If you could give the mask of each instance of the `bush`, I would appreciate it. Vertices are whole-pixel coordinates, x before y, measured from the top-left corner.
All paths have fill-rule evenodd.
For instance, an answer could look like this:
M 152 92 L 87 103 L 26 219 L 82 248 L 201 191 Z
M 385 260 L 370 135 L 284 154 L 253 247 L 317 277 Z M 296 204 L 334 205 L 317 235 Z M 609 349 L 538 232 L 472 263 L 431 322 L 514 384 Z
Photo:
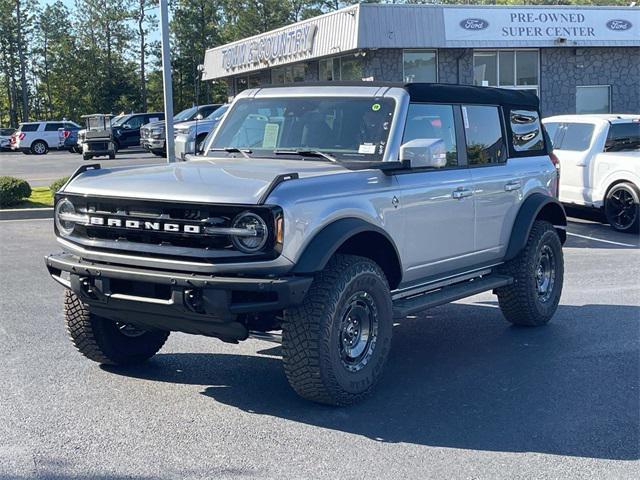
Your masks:
M 23 199 L 30 197 L 31 193 L 31 188 L 28 182 L 18 178 L 7 176 L 2 176 L 0 179 L 0 207 L 5 207 L 13 205 L 19 202 Z
M 69 177 L 67 176 L 68 177 L 63 177 L 54 181 L 49 187 L 50 190 L 52 194 L 54 194 L 68 181 Z

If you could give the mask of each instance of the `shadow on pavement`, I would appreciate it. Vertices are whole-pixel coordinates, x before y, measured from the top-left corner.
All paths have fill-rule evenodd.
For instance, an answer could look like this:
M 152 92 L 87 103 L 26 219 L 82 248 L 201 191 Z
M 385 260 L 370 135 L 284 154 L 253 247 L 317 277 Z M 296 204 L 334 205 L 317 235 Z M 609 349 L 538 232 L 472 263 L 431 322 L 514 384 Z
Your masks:
M 640 459 L 638 427 L 640 423 L 638 346 L 640 309 L 636 307 L 604 305 L 561 306 L 552 323 L 540 329 L 508 326 L 494 302 L 472 304 L 451 304 L 430 311 L 419 319 L 405 319 L 394 331 L 394 342 L 387 369 L 373 396 L 361 404 L 347 408 L 334 408 L 314 404 L 298 398 L 288 386 L 278 358 L 221 354 L 159 354 L 148 365 L 111 371 L 124 375 L 158 381 L 205 386 L 201 394 L 249 413 L 273 416 L 320 427 L 364 436 L 382 442 L 402 442 L 432 446 L 503 452 L 531 452 L 621 460 Z M 265 345 L 265 354 L 272 355 L 278 351 Z

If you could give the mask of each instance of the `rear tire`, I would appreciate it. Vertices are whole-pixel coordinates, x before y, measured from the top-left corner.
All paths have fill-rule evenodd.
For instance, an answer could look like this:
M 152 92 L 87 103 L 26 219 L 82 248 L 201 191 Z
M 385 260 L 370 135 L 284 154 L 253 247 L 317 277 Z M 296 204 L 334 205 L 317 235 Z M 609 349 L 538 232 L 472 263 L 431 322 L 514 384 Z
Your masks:
M 110 153 L 108 156 L 109 159 L 112 160 L 116 158 L 116 157 L 115 153 Z
M 86 357 L 98 363 L 110 365 L 128 365 L 140 363 L 148 359 L 157 353 L 166 341 L 170 332 L 157 330 L 150 331 L 142 330 L 127 324 L 120 324 L 111 320 L 91 314 L 87 305 L 82 302 L 72 291 L 66 289 L 64 293 L 64 315 L 67 331 L 75 347 Z
M 625 233 L 638 233 L 640 230 L 640 194 L 635 186 L 630 183 L 625 182 L 613 186 L 607 193 L 604 208 L 604 213 L 608 223 L 617 231 Z
M 555 313 L 561 296 L 564 271 L 562 245 L 558 234 L 551 223 L 544 221 L 535 221 L 533 225 L 526 245 L 519 255 L 503 266 L 502 272 L 512 277 L 515 281 L 510 285 L 496 289 L 499 305 L 506 320 L 516 325 L 539 326 L 548 323 Z
M 331 259 L 323 271 L 317 274 L 302 305 L 285 311 L 283 322 L 283 336 L 282 345 L 284 370 L 290 385 L 301 396 L 309 400 L 330 405 L 346 405 L 358 402 L 369 394 L 380 377 L 390 349 L 392 334 L 392 304 L 387 281 L 383 272 L 377 264 L 366 258 L 348 255 L 338 255 Z
M 89 160 L 93 158 L 93 156 L 89 154 L 84 153 L 83 156 L 83 160 Z
M 45 141 L 39 140 L 35 140 L 32 144 L 30 148 L 31 152 L 32 153 L 36 155 L 42 155 L 47 154 L 49 150 L 48 146 Z

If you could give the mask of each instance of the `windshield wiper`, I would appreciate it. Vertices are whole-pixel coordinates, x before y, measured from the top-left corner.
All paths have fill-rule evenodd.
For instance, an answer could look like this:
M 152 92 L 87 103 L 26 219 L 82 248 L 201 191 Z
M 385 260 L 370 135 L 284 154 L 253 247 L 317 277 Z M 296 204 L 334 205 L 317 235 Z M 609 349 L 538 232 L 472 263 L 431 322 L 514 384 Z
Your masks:
M 240 153 L 246 158 L 251 158 L 250 155 L 253 151 L 249 149 L 241 149 L 234 147 L 225 147 L 223 148 L 210 148 L 209 151 L 218 151 L 222 152 L 223 151 L 229 153 Z
M 298 155 L 303 157 L 307 157 L 322 158 L 329 161 L 333 163 L 338 163 L 338 160 L 330 154 L 321 151 L 315 150 L 274 150 L 274 155 Z

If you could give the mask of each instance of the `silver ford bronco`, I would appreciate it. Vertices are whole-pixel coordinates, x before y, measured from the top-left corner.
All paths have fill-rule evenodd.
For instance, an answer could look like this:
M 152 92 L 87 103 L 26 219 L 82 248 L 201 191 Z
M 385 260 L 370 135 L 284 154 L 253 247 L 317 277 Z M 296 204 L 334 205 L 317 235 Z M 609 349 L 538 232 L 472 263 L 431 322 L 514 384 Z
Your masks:
M 64 286 L 64 316 L 71 339 L 82 355 L 102 364 L 123 365 L 145 361 L 160 350 L 172 330 L 209 336 L 234 343 L 254 336 L 281 342 L 284 371 L 294 391 L 309 400 L 343 406 L 360 400 L 370 392 L 381 375 L 390 348 L 394 322 L 424 309 L 493 290 L 506 319 L 515 325 L 545 325 L 555 313 L 562 290 L 566 217 L 557 197 L 558 175 L 548 138 L 541 124 L 538 101 L 534 93 L 479 87 L 432 84 L 398 84 L 357 83 L 249 89 L 238 95 L 201 155 L 176 164 L 106 168 L 95 165 L 82 166 L 55 196 L 55 232 L 64 252 L 44 259 L 51 276 Z

